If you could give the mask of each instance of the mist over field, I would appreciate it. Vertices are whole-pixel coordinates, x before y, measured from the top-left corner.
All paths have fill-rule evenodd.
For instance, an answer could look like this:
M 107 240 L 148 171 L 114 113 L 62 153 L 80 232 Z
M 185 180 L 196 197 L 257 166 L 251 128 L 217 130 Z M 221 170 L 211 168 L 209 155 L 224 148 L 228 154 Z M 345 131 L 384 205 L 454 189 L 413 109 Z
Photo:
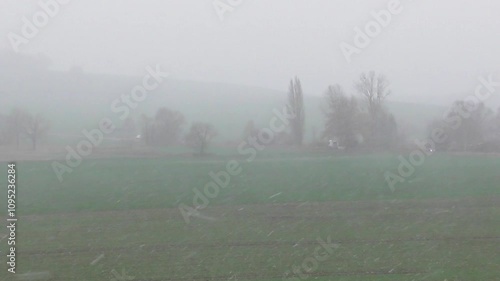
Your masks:
M 500 280 L 500 176 L 500 38 L 500 3 L 492 0 L 467 1 L 355 0 L 275 0 L 271 1 L 221 0 L 198 1 L 130 0 L 5 0 L 0 3 L 0 164 L 0 218 L 8 226 L 0 230 L 0 280 L 341 280 L 437 280 Z
M 94 128 L 100 119 L 111 114 L 111 104 L 113 100 L 128 92 L 141 80 L 140 76 L 93 74 L 73 69 L 69 71 L 56 71 L 45 68 L 36 68 L 36 63 L 42 63 L 34 57 L 13 56 L 9 57 L 4 54 L 5 61 L 13 62 L 3 66 L 5 73 L 1 78 L 2 91 L 7 94 L 1 108 L 8 112 L 12 108 L 20 104 L 34 112 L 41 112 L 51 120 L 51 130 L 47 135 L 56 140 L 60 137 L 80 137 L 82 128 Z M 272 109 L 281 106 L 287 94 L 285 89 L 280 91 L 253 86 L 246 86 L 227 83 L 205 82 L 169 79 L 156 90 L 132 113 L 137 120 L 141 114 L 154 113 L 160 104 L 184 113 L 188 122 L 205 119 L 220 127 L 219 141 L 223 142 L 241 139 L 242 129 L 250 119 L 263 126 L 272 114 Z M 387 104 L 413 137 L 426 137 L 425 124 L 446 110 L 446 106 L 409 102 L 391 102 Z M 304 100 L 308 116 L 306 123 L 306 138 L 312 141 L 314 128 L 319 132 L 324 121 L 323 112 L 321 108 L 322 97 L 318 95 L 307 95 Z M 20 83 L 17 68 L 25 75 L 31 75 L 30 83 Z M 21 66 L 15 62 L 24 60 L 32 64 Z M 118 125 L 122 122 L 119 118 L 115 118 Z M 71 114 L 71 119 L 64 118 Z

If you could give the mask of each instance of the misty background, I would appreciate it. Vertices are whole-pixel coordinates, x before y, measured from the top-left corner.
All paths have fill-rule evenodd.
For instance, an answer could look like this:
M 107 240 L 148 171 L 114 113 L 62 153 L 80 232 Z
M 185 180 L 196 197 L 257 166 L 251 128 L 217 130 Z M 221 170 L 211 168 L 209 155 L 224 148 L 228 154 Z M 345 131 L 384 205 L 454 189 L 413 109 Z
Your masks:
M 423 280 L 500 280 L 500 170 L 500 0 L 143 0 L 0 0 L 0 160 L 5 178 L 0 183 L 2 216 L 8 226 L 0 231 L 0 247 L 7 269 L 0 272 L 0 280 L 256 280 Z M 380 34 L 372 35 L 366 47 L 359 47 L 360 29 L 377 28 L 374 13 L 379 15 Z M 28 24 L 48 20 L 36 31 L 26 32 Z M 346 44 L 362 49 L 350 57 L 346 56 Z M 380 21 L 380 14 L 391 15 L 387 25 Z M 54 10 L 46 15 L 42 6 L 49 4 Z M 389 8 L 399 1 L 401 12 Z
M 61 11 L 27 44 L 20 45 L 20 53 L 14 53 L 7 35 L 0 38 L 0 80 L 1 110 L 7 111 L 16 106 L 43 113 L 51 123 L 51 134 L 77 134 L 84 128 L 94 127 L 97 121 L 110 114 L 109 104 L 142 80 L 147 65 L 158 65 L 171 76 L 132 114 L 153 113 L 160 105 L 181 111 L 189 121 L 203 119 L 217 125 L 220 140 L 230 140 L 241 136 L 241 129 L 249 119 L 262 125 L 270 119 L 272 109 L 281 106 L 286 96 L 289 80 L 296 75 L 301 79 L 307 115 L 305 138 L 311 138 L 314 130 L 321 131 L 324 120 L 320 107 L 327 86 L 338 83 L 349 93 L 354 95 L 353 82 L 363 72 L 374 70 L 385 75 L 390 83 L 391 94 L 388 103 L 400 126 L 416 137 L 423 137 L 428 121 L 443 114 L 452 102 L 473 93 L 479 77 L 494 73 L 500 62 L 498 28 L 500 21 L 500 4 L 494 0 L 468 1 L 400 1 L 404 8 L 401 14 L 393 16 L 392 21 L 359 55 L 353 55 L 352 63 L 347 63 L 339 47 L 340 42 L 352 43 L 355 26 L 362 27 L 372 19 L 370 12 L 384 9 L 388 1 L 245 1 L 219 19 L 211 1 L 89 1 L 73 1 L 61 6 Z M 38 1 L 7 1 L 0 2 L 1 34 L 20 33 L 23 15 L 29 18 L 39 9 Z M 498 96 L 487 100 L 487 105 L 495 109 L 500 104 Z

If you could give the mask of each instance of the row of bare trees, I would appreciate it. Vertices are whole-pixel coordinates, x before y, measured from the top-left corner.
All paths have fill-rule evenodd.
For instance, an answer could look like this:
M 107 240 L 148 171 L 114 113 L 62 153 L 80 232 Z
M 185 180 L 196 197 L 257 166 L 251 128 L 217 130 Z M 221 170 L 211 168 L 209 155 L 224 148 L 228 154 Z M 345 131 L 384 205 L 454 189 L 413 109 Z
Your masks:
M 386 100 L 390 93 L 388 80 L 382 75 L 378 75 L 374 72 L 369 72 L 361 75 L 358 81 L 353 84 L 358 95 L 347 95 L 340 85 L 333 85 L 328 87 L 324 95 L 323 110 L 325 118 L 324 130 L 321 136 L 321 143 L 325 144 L 327 140 L 334 140 L 339 147 L 352 148 L 359 146 L 378 149 L 390 148 L 396 144 L 399 140 L 397 124 L 395 118 L 388 110 L 385 104 Z M 286 108 L 290 117 L 288 130 L 277 133 L 269 144 L 276 145 L 289 145 L 302 146 L 304 142 L 306 116 L 304 102 L 304 96 L 300 79 L 296 77 L 290 81 L 287 97 Z M 255 125 L 254 121 L 249 121 L 244 129 L 243 139 L 255 138 L 261 131 Z
M 210 124 L 203 122 L 196 122 L 192 124 L 188 132 L 183 136 L 183 127 L 186 123 L 185 118 L 182 113 L 163 107 L 158 110 L 153 118 L 143 114 L 141 128 L 142 133 L 140 137 L 147 146 L 166 146 L 180 144 L 184 144 L 194 149 L 196 153 L 201 155 L 205 153 L 208 146 L 212 140 L 217 134 L 215 128 Z M 7 115 L 0 115 L 0 145 L 12 145 L 19 149 L 26 140 L 30 142 L 33 149 L 35 151 L 40 140 L 46 137 L 50 127 L 48 121 L 40 114 L 31 114 L 27 111 L 15 108 Z M 127 139 L 134 138 L 137 130 L 134 119 L 128 117 L 121 126 L 113 133 L 123 139 Z
M 146 145 L 151 146 L 167 146 L 179 144 L 185 144 L 192 148 L 197 154 L 201 155 L 205 154 L 207 148 L 210 143 L 217 133 L 213 125 L 205 122 L 194 122 L 187 133 L 183 137 L 183 127 L 186 123 L 184 115 L 177 111 L 169 109 L 165 107 L 160 107 L 153 118 L 143 114 L 142 116 L 141 137 Z
M 331 85 L 326 89 L 322 106 L 325 119 L 322 141 L 335 140 L 338 146 L 351 149 L 357 147 L 377 150 L 393 148 L 402 142 L 395 117 L 389 112 L 386 102 L 391 93 L 386 77 L 373 71 L 362 74 L 353 84 L 354 94 L 348 94 L 339 84 Z M 437 145 L 437 149 L 448 150 L 452 149 L 466 151 L 477 150 L 493 143 L 499 145 L 496 149 L 500 151 L 500 109 L 496 112 L 482 104 L 472 106 L 463 101 L 455 101 L 452 109 L 443 118 L 432 121 L 429 125 L 429 134 L 437 129 L 442 130 L 447 137 L 446 141 Z M 186 145 L 194 149 L 197 154 L 205 154 L 208 146 L 217 134 L 213 125 L 205 122 L 196 122 L 185 132 L 186 119 L 182 113 L 165 107 L 160 107 L 152 117 L 143 114 L 140 119 L 140 140 L 147 146 L 159 146 Z M 18 149 L 26 139 L 31 143 L 32 148 L 36 149 L 39 141 L 46 136 L 49 129 L 49 123 L 41 114 L 31 114 L 21 109 L 14 109 L 7 115 L 0 115 L 0 144 L 15 145 Z M 286 131 L 276 133 L 272 139 L 272 144 L 301 146 L 304 142 L 306 116 L 304 102 L 304 96 L 300 79 L 296 77 L 290 81 L 287 95 L 286 108 L 291 118 Z M 135 138 L 137 131 L 134 119 L 128 118 L 118 130 L 119 135 Z M 253 121 L 249 121 L 244 129 L 243 140 L 262 134 Z
M 324 111 L 326 118 L 324 137 L 330 139 L 334 138 L 344 147 L 350 148 L 361 145 L 370 149 L 389 149 L 407 143 L 398 132 L 398 127 L 395 118 L 387 109 L 386 100 L 390 93 L 388 80 L 382 75 L 371 72 L 361 74 L 359 79 L 353 83 L 357 95 L 346 95 L 340 85 L 329 86 L 325 94 L 325 106 Z M 436 144 L 436 149 L 447 151 L 451 150 L 460 151 L 481 151 L 485 152 L 500 151 L 500 108 L 496 111 L 479 102 L 475 103 L 470 101 L 459 100 L 454 102 L 449 111 L 443 116 L 430 122 L 428 126 L 428 138 L 432 139 L 432 134 L 437 130 L 445 137 L 444 141 Z
M 324 95 L 323 111 L 326 119 L 322 136 L 323 141 L 329 139 L 334 139 L 339 146 L 349 148 L 362 145 L 369 148 L 389 148 L 396 144 L 398 137 L 398 130 L 395 118 L 387 109 L 385 103 L 387 98 L 390 94 L 388 80 L 382 75 L 378 75 L 374 72 L 369 72 L 361 75 L 358 81 L 354 82 L 354 88 L 358 95 L 347 95 L 341 86 L 337 84 L 328 87 Z M 305 111 L 302 87 L 300 80 L 296 77 L 290 81 L 287 106 L 288 112 L 293 117 L 290 121 L 288 136 L 281 136 L 281 139 L 289 139 L 283 143 L 289 143 L 299 146 L 303 144 L 305 132 Z M 249 130 L 249 125 L 247 125 L 246 134 Z
M 324 135 L 323 136 L 330 139 L 335 138 L 342 147 L 350 148 L 361 145 L 374 149 L 387 149 L 393 147 L 398 142 L 398 129 L 396 121 L 394 117 L 388 110 L 386 106 L 386 100 L 390 93 L 388 80 L 383 75 L 372 72 L 361 74 L 359 80 L 354 82 L 354 86 L 357 96 L 353 95 L 347 95 L 340 85 L 329 86 L 325 94 L 325 108 L 323 108 L 326 119 Z
M 450 109 L 442 118 L 433 120 L 428 127 L 429 139 L 437 131 L 443 135 L 443 141 L 436 144 L 436 148 L 440 150 L 469 151 L 500 152 L 500 107 L 496 112 L 482 103 L 472 104 L 463 100 L 459 100 L 454 102 Z
M 31 144 L 31 146 L 35 151 L 39 142 L 42 138 L 46 137 L 50 127 L 48 120 L 40 114 L 32 114 L 24 110 L 15 108 L 7 115 L 0 115 L 0 144 L 7 145 L 14 145 L 18 150 L 21 146 L 24 140 L 28 140 Z

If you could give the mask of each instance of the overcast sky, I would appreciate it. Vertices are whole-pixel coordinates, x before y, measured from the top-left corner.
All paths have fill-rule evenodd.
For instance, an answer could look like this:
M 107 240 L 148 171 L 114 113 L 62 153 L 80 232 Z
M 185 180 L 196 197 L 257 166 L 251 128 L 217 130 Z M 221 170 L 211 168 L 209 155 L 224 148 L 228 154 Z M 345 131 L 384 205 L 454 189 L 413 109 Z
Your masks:
M 52 59 L 52 68 L 67 69 L 73 66 L 81 66 L 88 72 L 135 74 L 142 75 L 146 66 L 159 63 L 170 72 L 173 78 L 249 85 L 282 90 L 286 90 L 290 78 L 296 75 L 300 77 L 306 94 L 321 95 L 329 84 L 339 83 L 352 92 L 352 81 L 363 71 L 373 70 L 384 73 L 392 84 L 393 100 L 425 102 L 437 104 L 446 103 L 453 97 L 463 97 L 473 92 L 479 76 L 493 73 L 500 79 L 498 68 L 500 64 L 500 2 L 496 0 L 412 0 L 401 0 L 402 12 L 393 16 L 389 25 L 383 29 L 361 53 L 353 55 L 351 63 L 347 62 L 339 46 L 341 42 L 352 44 L 356 26 L 362 28 L 372 19 L 371 12 L 386 9 L 390 0 L 245 0 L 220 20 L 213 6 L 213 0 L 81 0 L 72 0 L 62 8 L 35 37 L 19 47 L 23 54 L 43 53 Z M 12 49 L 8 36 L 9 32 L 21 33 L 23 15 L 31 20 L 34 13 L 41 10 L 37 0 L 0 0 L 0 49 Z

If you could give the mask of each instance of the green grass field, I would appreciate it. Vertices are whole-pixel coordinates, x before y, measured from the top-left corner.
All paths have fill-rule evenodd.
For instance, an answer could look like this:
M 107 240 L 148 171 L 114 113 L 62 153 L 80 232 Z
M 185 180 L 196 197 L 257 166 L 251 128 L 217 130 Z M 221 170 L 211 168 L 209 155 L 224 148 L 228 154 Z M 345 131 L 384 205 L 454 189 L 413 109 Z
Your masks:
M 385 181 L 383 172 L 397 169 L 397 155 L 348 156 L 344 155 L 325 156 L 295 153 L 276 155 L 262 155 L 250 164 L 240 158 L 241 174 L 231 177 L 229 186 L 221 190 L 187 225 L 178 208 L 179 203 L 193 206 L 194 188 L 201 190 L 211 179 L 208 172 L 223 171 L 230 156 L 208 158 L 200 160 L 177 157 L 165 159 L 128 159 L 86 160 L 60 183 L 51 168 L 51 162 L 22 162 L 17 165 L 18 186 L 17 275 L 7 274 L 5 263 L 7 246 L 5 238 L 0 243 L 3 265 L 0 280 L 37 280 L 19 274 L 49 272 L 52 280 L 281 280 L 286 274 L 313 257 L 320 240 L 331 239 L 334 247 L 309 273 L 289 274 L 288 280 L 336 280 L 354 281 L 373 280 L 393 281 L 416 280 L 500 280 L 500 157 L 436 155 L 427 159 L 411 179 L 401 184 L 392 192 Z M 5 198 L 0 203 L 4 222 L 7 207 Z M 0 183 L 2 194 L 7 194 L 6 179 Z M 7 234 L 5 227 L 0 233 L 0 238 Z

